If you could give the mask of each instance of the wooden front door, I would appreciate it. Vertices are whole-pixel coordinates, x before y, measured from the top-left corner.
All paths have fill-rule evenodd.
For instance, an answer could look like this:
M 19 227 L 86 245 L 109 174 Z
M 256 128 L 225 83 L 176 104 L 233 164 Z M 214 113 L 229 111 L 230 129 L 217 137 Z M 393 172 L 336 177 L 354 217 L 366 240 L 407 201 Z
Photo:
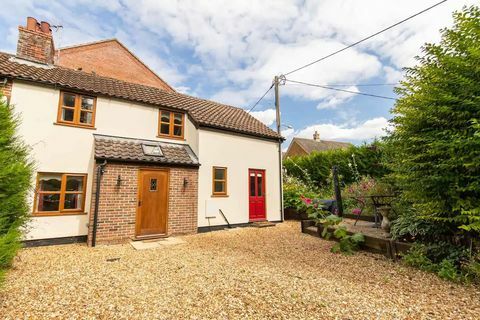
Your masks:
M 249 221 L 259 221 L 266 220 L 265 191 L 265 170 L 249 169 Z
M 136 236 L 140 237 L 145 236 L 163 235 L 167 234 L 168 199 L 169 175 L 168 170 L 140 170 L 139 173 L 138 200 L 138 207 L 136 223 Z

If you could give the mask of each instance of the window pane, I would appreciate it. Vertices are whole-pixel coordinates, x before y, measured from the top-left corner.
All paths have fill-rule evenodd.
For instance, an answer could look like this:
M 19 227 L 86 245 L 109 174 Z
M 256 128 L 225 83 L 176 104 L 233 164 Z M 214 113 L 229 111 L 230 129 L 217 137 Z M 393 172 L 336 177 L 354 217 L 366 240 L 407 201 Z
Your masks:
M 74 118 L 74 111 L 75 110 L 71 109 L 62 108 L 62 120 L 64 121 L 73 122 Z
M 170 121 L 170 112 L 166 111 L 162 111 L 161 114 L 161 122 L 164 122 L 169 123 Z
M 92 124 L 93 114 L 92 112 L 85 111 L 81 111 L 80 116 L 80 123 L 88 124 Z
M 157 180 L 156 178 L 152 178 L 151 180 L 150 178 L 150 191 L 157 191 Z
M 218 180 L 224 180 L 225 178 L 225 169 L 217 168 L 215 168 L 215 173 L 214 177 L 216 177 L 213 179 Z
M 66 93 L 63 93 L 63 106 L 65 106 L 73 108 L 75 107 L 75 95 L 70 94 Z
M 217 193 L 221 193 L 225 192 L 224 186 L 225 188 L 225 184 L 224 182 L 220 182 L 216 181 L 214 184 L 214 192 Z
M 169 127 L 171 127 L 167 124 L 161 124 L 160 129 L 160 133 L 163 134 L 167 134 L 168 136 L 169 132 Z
M 82 207 L 82 195 L 80 194 L 65 194 L 64 207 L 64 209 L 72 210 L 75 209 L 81 209 Z
M 263 181 L 263 176 L 259 174 L 257 177 L 258 186 L 257 189 L 258 187 L 257 194 L 258 196 L 262 196 L 263 192 L 262 188 L 263 186 L 262 179 Z
M 39 194 L 37 200 L 37 211 L 59 211 L 59 203 L 60 195 L 58 194 Z
M 61 187 L 62 174 L 42 174 L 39 178 L 39 190 L 42 191 L 60 191 Z
M 93 105 L 94 99 L 90 97 L 82 97 L 81 108 L 84 110 L 93 110 Z
M 83 191 L 83 177 L 81 176 L 67 176 L 66 189 L 66 191 Z
M 176 113 L 174 115 L 174 124 L 179 125 L 183 124 L 182 123 L 182 114 Z
M 255 177 L 254 175 L 250 175 L 250 183 L 249 181 L 250 187 L 250 196 L 255 196 Z
M 182 134 L 182 127 L 180 126 L 174 126 L 174 130 L 173 134 L 176 136 L 180 136 L 181 138 Z

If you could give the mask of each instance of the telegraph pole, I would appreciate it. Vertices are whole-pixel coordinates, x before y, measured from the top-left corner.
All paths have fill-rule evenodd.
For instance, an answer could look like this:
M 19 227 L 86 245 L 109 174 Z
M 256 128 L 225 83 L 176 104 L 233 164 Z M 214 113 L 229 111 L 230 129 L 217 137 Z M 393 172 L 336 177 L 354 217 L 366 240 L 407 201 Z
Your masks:
M 281 135 L 281 125 L 280 110 L 279 87 L 280 81 L 284 79 L 284 76 L 275 76 L 273 80 L 275 97 L 276 119 L 277 128 L 277 132 L 280 137 Z M 281 220 L 283 223 L 284 219 L 283 194 L 283 176 L 282 153 L 282 141 L 283 140 L 279 139 L 278 149 L 279 165 L 279 175 L 280 179 L 279 183 L 280 193 L 280 212 Z

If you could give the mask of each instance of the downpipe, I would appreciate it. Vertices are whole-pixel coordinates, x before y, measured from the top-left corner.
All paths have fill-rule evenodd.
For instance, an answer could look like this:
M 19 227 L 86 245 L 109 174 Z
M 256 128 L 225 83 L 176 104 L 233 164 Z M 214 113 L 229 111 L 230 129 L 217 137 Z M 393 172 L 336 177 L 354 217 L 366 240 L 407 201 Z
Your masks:
M 94 215 L 92 233 L 92 247 L 95 247 L 96 243 L 97 226 L 98 220 L 99 201 L 101 185 L 101 180 L 103 175 L 105 171 L 105 167 L 107 163 L 106 159 L 103 163 L 97 166 L 96 185 L 95 202 L 94 211 Z

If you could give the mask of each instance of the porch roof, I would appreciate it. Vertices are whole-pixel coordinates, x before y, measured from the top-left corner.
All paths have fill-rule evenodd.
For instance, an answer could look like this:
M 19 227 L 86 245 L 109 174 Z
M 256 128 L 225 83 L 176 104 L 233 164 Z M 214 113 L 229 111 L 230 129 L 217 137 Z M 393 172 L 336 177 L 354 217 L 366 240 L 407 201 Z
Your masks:
M 150 163 L 171 165 L 192 166 L 197 167 L 200 165 L 197 157 L 189 145 L 187 144 L 174 143 L 140 139 L 94 134 L 95 144 L 95 159 L 100 160 L 106 160 L 128 162 L 135 162 Z M 144 153 L 145 147 L 159 146 L 162 155 L 154 155 Z

